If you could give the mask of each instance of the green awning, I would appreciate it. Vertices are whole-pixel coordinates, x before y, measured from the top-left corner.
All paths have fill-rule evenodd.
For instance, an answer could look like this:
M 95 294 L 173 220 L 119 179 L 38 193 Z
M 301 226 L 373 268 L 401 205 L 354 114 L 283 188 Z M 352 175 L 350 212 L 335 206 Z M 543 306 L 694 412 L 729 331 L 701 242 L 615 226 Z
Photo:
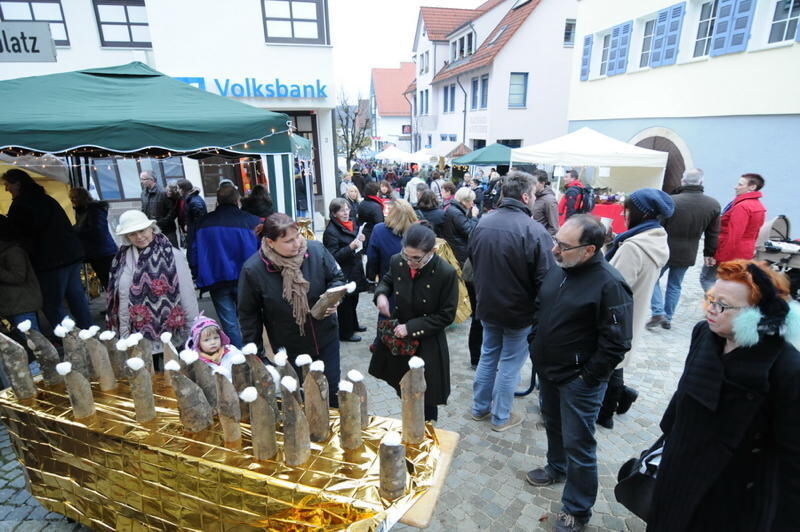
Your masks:
M 199 89 L 165 75 L 139 62 L 124 65 L 0 81 L 0 151 L 45 153 L 96 156 L 109 154 L 192 155 L 200 151 L 250 153 L 294 153 L 298 142 L 288 132 L 289 116 L 261 109 Z
M 509 165 L 511 158 L 511 148 L 499 143 L 496 143 L 471 152 L 452 161 L 453 164 L 466 165 L 488 166 Z

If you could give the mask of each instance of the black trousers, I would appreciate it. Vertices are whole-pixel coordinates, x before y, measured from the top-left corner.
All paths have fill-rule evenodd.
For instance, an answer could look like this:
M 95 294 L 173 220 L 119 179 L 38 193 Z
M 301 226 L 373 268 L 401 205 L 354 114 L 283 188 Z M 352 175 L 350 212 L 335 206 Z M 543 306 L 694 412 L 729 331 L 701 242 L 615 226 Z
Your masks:
M 357 306 L 359 299 L 358 291 L 345 296 L 340 303 L 337 309 L 339 328 L 339 335 L 340 339 L 348 339 L 354 335 L 358 327 L 357 312 Z
M 469 298 L 472 311 L 471 323 L 469 332 L 468 345 L 470 356 L 470 361 L 472 366 L 477 366 L 480 359 L 483 331 L 483 327 L 480 321 L 475 317 L 476 299 L 474 285 L 471 283 L 466 283 Z
M 610 377 L 602 405 L 598 417 L 602 419 L 611 418 L 614 414 L 620 399 L 624 390 L 624 370 L 620 368 L 614 370 Z

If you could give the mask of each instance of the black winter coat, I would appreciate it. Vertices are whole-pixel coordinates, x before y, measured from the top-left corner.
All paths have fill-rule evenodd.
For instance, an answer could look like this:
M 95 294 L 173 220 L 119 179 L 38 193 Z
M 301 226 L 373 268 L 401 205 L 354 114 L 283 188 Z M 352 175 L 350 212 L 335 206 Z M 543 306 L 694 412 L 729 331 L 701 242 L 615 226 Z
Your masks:
M 705 235 L 703 257 L 713 257 L 716 252 L 720 227 L 720 204 L 714 199 L 704 194 L 704 189 L 702 185 L 692 185 L 678 188 L 675 193 L 671 196 L 675 204 L 675 211 L 672 217 L 665 221 L 664 226 L 667 232 L 670 255 L 668 262 L 668 266 L 684 267 L 693 266 L 696 261 L 700 236 Z
M 781 337 L 765 337 L 754 347 L 741 347 L 723 355 L 724 340 L 711 331 L 705 321 L 694 327 L 690 349 L 681 380 L 661 422 L 666 442 L 656 483 L 653 504 L 648 521 L 648 531 L 659 532 L 711 531 L 758 532 L 800 530 L 800 362 L 800 353 Z
M 117 246 L 111 235 L 108 224 L 108 203 L 104 202 L 92 201 L 85 208 L 75 209 L 77 221 L 75 227 L 84 249 L 86 259 L 91 260 L 115 255 L 117 251 Z
M 445 330 L 455 319 L 458 301 L 457 275 L 454 268 L 438 255 L 434 255 L 430 262 L 411 279 L 409 266 L 398 253 L 391 258 L 390 268 L 375 290 L 375 297 L 382 294 L 390 298 L 394 295 L 395 305 L 392 317 L 407 325 L 409 338 L 421 340 L 416 355 L 424 360 L 426 384 L 425 403 L 429 405 L 446 404 L 450 391 L 449 353 Z M 387 382 L 400 394 L 400 381 L 408 369 L 409 357 L 394 357 L 381 342 L 377 340 L 369 367 L 370 374 Z
M 554 263 L 552 252 L 553 240 L 542 225 L 532 219 L 530 210 L 520 201 L 506 197 L 497 209 L 483 216 L 469 237 L 469 254 L 473 268 L 473 276 L 477 300 L 475 316 L 479 319 L 498 326 L 520 329 L 533 324 L 534 303 L 544 276 Z
M 469 256 L 469 238 L 478 223 L 477 219 L 467 215 L 465 207 L 455 200 L 450 205 L 445 213 L 445 217 L 443 225 L 442 237 L 446 240 L 452 249 L 461 267 Z
M 175 222 L 177 215 L 176 202 L 170 199 L 160 185 L 156 184 L 150 189 L 143 189 L 141 195 L 141 210 L 151 219 L 156 220 L 156 224 L 162 232 L 168 235 L 176 233 L 176 227 Z
M 382 204 L 370 197 L 366 197 L 358 206 L 357 221 L 358 225 L 367 224 L 364 228 L 365 241 L 364 242 L 365 247 L 368 245 L 371 234 L 375 225 L 384 221 L 383 208 Z
M 600 252 L 580 266 L 565 269 L 555 265 L 545 276 L 537 301 L 538 319 L 534 341 L 534 366 L 541 377 L 556 383 L 568 382 L 581 374 L 589 382 L 607 381 L 615 368 L 631 348 L 633 312 L 633 298 L 631 290 L 620 273 L 605 260 Z
M 34 270 L 39 271 L 50 271 L 82 261 L 83 257 L 82 245 L 77 234 L 65 212 L 58 202 L 40 188 L 36 190 L 26 191 L 12 201 L 7 218 L 9 227 L 15 240 L 19 241 L 30 257 Z
M 356 282 L 359 289 L 363 291 L 366 281 L 362 259 L 366 248 L 362 247 L 360 251 L 356 252 L 350 248 L 350 243 L 352 243 L 356 236 L 356 232 L 348 230 L 344 227 L 336 220 L 332 219 L 327 226 L 323 235 L 323 244 L 330 254 L 334 257 L 341 268 L 346 280 Z
M 241 199 L 241 210 L 242 210 L 263 219 L 274 213 L 271 203 L 265 199 L 260 197 L 251 197 L 253 196 Z
M 298 354 L 318 355 L 319 349 L 338 339 L 338 323 L 336 313 L 322 320 L 314 320 L 309 313 L 305 325 L 305 335 L 301 335 L 290 304 L 283 297 L 283 283 L 281 273 L 259 251 L 245 262 L 241 272 L 238 288 L 239 299 L 238 304 L 239 319 L 244 343 L 255 342 L 259 349 L 259 353 L 263 353 L 262 328 L 266 328 L 273 349 L 285 347 L 292 361 Z M 310 284 L 308 295 L 309 310 L 327 289 L 344 284 L 345 280 L 340 267 L 320 242 L 308 241 L 306 256 L 301 268 L 304 277 Z
M 418 218 L 427 220 L 431 225 L 437 237 L 443 238 L 443 228 L 445 217 L 445 211 L 439 207 L 434 207 L 436 208 L 424 210 L 419 208 L 416 210 Z
M 0 240 L 0 294 L 0 316 L 7 318 L 23 313 L 34 312 L 42 308 L 42 297 L 38 281 L 26 252 L 20 246 L 13 242 Z

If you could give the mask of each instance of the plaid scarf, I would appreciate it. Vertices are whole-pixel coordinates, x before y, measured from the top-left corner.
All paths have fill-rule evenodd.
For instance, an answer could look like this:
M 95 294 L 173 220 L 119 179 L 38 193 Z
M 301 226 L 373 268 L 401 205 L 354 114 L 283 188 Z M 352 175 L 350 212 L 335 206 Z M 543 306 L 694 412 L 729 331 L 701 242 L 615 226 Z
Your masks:
M 260 252 L 262 259 L 268 261 L 271 266 L 282 274 L 282 297 L 292 306 L 293 316 L 299 328 L 299 334 L 304 337 L 306 320 L 309 313 L 308 296 L 307 296 L 310 284 L 304 277 L 301 268 L 306 257 L 307 243 L 304 238 L 299 252 L 293 257 L 285 257 L 280 255 L 271 248 L 262 248 Z
M 178 277 L 173 248 L 167 237 L 162 234 L 155 234 L 151 244 L 139 252 L 129 292 L 129 331 L 142 333 L 145 338 L 154 341 L 159 339 L 161 333 L 169 331 L 174 335 L 176 344 L 182 343 L 186 337 L 186 314 L 180 303 L 180 294 Z M 108 325 L 114 330 L 119 330 L 119 279 L 125 268 L 127 253 L 131 245 L 121 247 L 112 264 L 107 294 L 108 306 Z

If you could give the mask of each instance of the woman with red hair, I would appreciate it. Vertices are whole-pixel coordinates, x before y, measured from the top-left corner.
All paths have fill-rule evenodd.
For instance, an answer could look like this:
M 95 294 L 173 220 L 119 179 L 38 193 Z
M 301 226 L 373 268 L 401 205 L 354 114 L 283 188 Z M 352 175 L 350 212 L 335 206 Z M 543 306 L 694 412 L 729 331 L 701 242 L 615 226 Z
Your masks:
M 800 354 L 792 344 L 800 343 L 800 304 L 789 299 L 789 283 L 785 276 L 772 271 L 764 264 L 742 259 L 720 264 L 716 284 L 706 293 L 705 306 L 706 320 L 695 325 L 683 375 L 661 422 L 665 443 L 648 520 L 648 531 L 776 531 L 800 530 Z

